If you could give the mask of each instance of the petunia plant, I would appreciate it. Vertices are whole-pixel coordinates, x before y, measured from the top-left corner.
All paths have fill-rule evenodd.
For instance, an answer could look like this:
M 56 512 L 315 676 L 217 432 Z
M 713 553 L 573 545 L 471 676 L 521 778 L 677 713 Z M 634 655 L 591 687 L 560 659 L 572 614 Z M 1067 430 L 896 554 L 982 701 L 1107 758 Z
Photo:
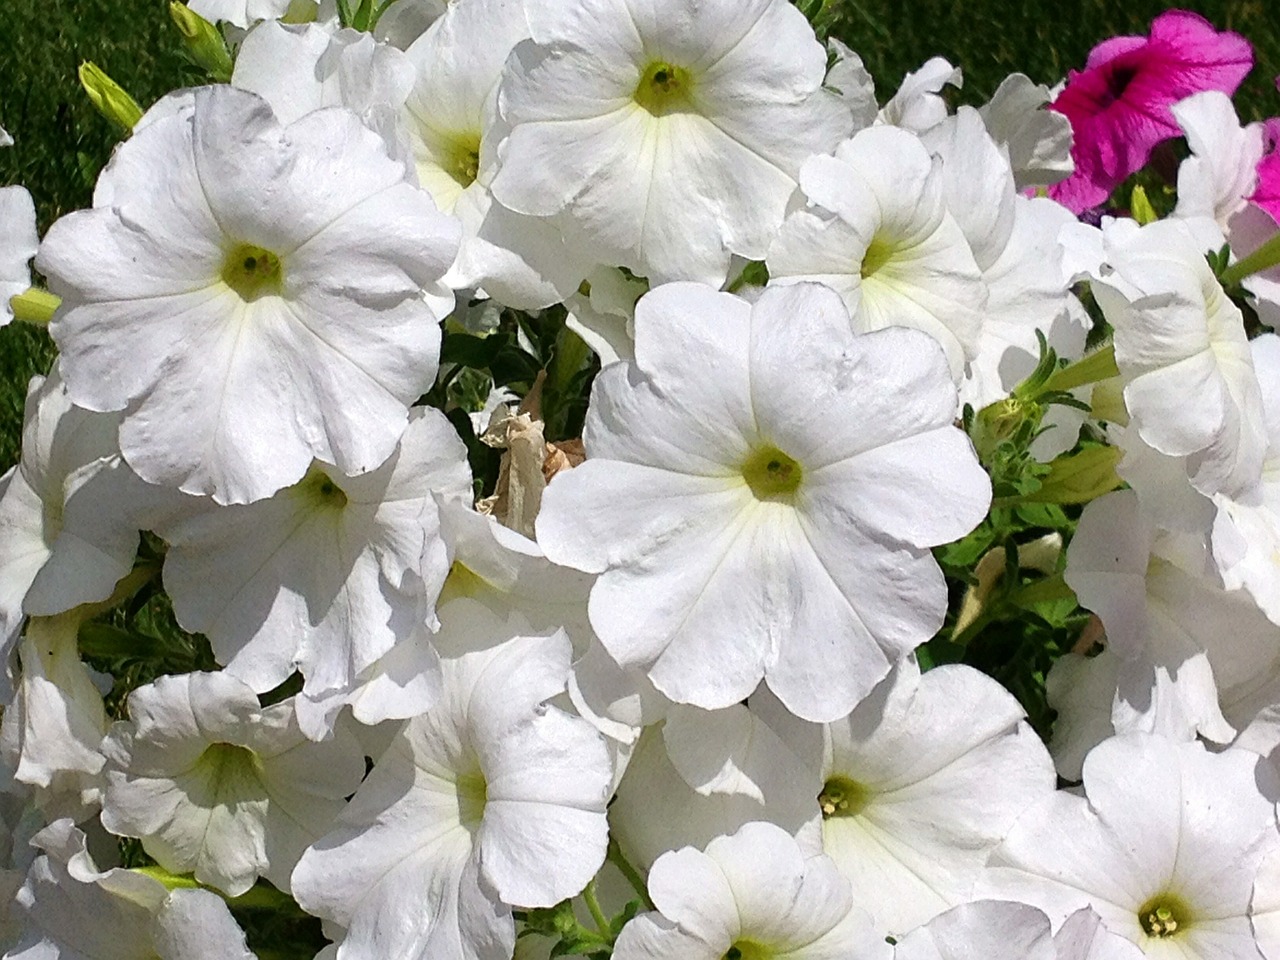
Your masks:
M 206 958 L 281 960 L 783 960 L 967 960 L 1276 960 L 1280 872 L 1280 119 L 1242 117 L 1232 97 L 1255 60 L 1248 40 L 1186 10 L 1161 13 L 1146 36 L 1105 38 L 1067 78 L 1010 75 L 984 103 L 964 90 L 962 67 L 933 56 L 893 89 L 879 88 L 825 0 L 191 0 L 172 4 L 173 38 L 208 81 L 144 103 L 94 64 L 79 71 L 88 98 L 121 135 L 87 209 L 65 213 L 39 237 L 32 196 L 19 184 L 0 186 L 0 323 L 45 329 L 58 358 L 27 385 L 20 460 L 0 476 L 0 955 L 4 960 Z

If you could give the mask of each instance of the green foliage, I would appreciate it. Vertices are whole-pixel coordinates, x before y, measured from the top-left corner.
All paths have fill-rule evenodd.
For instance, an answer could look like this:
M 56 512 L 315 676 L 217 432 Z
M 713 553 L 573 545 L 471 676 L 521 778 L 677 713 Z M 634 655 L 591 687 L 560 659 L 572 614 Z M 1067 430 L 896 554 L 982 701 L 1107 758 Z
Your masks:
M 600 913 L 595 919 L 595 929 L 580 922 L 575 911 L 573 900 L 565 900 L 553 907 L 522 912 L 517 915 L 522 921 L 519 937 L 537 935 L 556 941 L 550 952 L 550 957 L 581 956 L 596 960 L 606 960 L 611 956 L 613 946 L 624 925 L 645 908 L 642 902 L 637 899 L 628 902 L 620 913 L 610 919 Z M 598 911 L 598 906 L 593 906 L 591 913 Z M 588 899 L 594 901 L 593 893 Z

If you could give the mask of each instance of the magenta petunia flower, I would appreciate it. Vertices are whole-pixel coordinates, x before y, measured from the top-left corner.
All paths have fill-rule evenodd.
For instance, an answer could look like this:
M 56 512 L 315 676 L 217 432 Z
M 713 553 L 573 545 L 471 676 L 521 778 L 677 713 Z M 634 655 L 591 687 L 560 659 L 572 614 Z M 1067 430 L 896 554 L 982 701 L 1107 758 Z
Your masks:
M 1215 89 L 1233 95 L 1253 64 L 1252 46 L 1243 37 L 1231 32 L 1219 32 L 1206 19 L 1189 11 L 1171 10 L 1154 19 L 1149 37 L 1121 36 L 1104 41 L 1091 51 L 1084 71 L 1072 71 L 1066 86 L 1049 108 L 1068 116 L 1073 127 L 1075 172 L 1068 179 L 1049 188 L 1049 195 L 1078 214 L 1104 202 L 1124 179 L 1146 165 L 1153 148 L 1163 141 L 1182 135 L 1169 106 L 1194 93 Z
M 1262 208 L 1280 224 L 1280 118 L 1273 118 L 1266 121 L 1264 127 L 1266 151 L 1257 168 L 1257 185 L 1255 191 L 1248 199 Z

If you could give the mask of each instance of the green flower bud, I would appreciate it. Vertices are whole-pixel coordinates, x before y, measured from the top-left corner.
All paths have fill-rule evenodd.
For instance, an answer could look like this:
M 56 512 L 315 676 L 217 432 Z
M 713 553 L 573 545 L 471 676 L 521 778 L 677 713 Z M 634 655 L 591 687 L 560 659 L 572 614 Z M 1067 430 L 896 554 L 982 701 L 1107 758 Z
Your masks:
M 170 3 L 170 16 L 185 40 L 189 58 L 209 73 L 212 78 L 219 82 L 225 83 L 230 81 L 234 64 L 224 38 L 216 26 L 192 11 L 183 3 L 175 1 Z
M 131 132 L 143 114 L 143 110 L 131 96 L 94 63 L 86 61 L 79 68 L 78 75 L 81 83 L 97 110 L 107 119 L 118 126 L 127 133 Z
M 1025 497 L 1029 501 L 1062 504 L 1084 504 L 1118 487 L 1123 482 L 1114 469 L 1122 456 L 1121 449 L 1110 446 L 1092 446 L 1074 455 L 1059 457 L 1050 463 L 1050 471 L 1036 492 Z

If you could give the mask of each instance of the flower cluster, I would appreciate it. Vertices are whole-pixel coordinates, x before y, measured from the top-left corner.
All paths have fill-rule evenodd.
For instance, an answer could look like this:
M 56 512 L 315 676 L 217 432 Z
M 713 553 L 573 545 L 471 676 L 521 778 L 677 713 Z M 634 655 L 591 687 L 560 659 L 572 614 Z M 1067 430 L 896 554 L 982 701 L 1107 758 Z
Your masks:
M 786 0 L 190 0 L 172 11 L 210 85 L 175 91 L 144 110 L 99 70 L 81 72 L 95 103 L 129 132 L 98 179 L 92 203 L 37 235 L 32 197 L 19 185 L 0 190 L 0 319 L 46 324 L 59 358 L 28 390 L 21 461 L 0 479 L 0 952 L 6 958 L 497 960 L 575 955 L 622 960 L 1280 959 L 1280 336 L 1280 122 L 1241 124 L 1230 97 L 1253 63 L 1248 42 L 1182 10 L 1157 17 L 1148 36 L 1106 40 L 1057 92 L 1014 74 L 986 104 L 954 106 L 960 71 L 935 58 L 882 98 L 858 56 Z M 1148 164 L 1158 146 L 1182 138 L 1187 153 L 1164 188 Z

